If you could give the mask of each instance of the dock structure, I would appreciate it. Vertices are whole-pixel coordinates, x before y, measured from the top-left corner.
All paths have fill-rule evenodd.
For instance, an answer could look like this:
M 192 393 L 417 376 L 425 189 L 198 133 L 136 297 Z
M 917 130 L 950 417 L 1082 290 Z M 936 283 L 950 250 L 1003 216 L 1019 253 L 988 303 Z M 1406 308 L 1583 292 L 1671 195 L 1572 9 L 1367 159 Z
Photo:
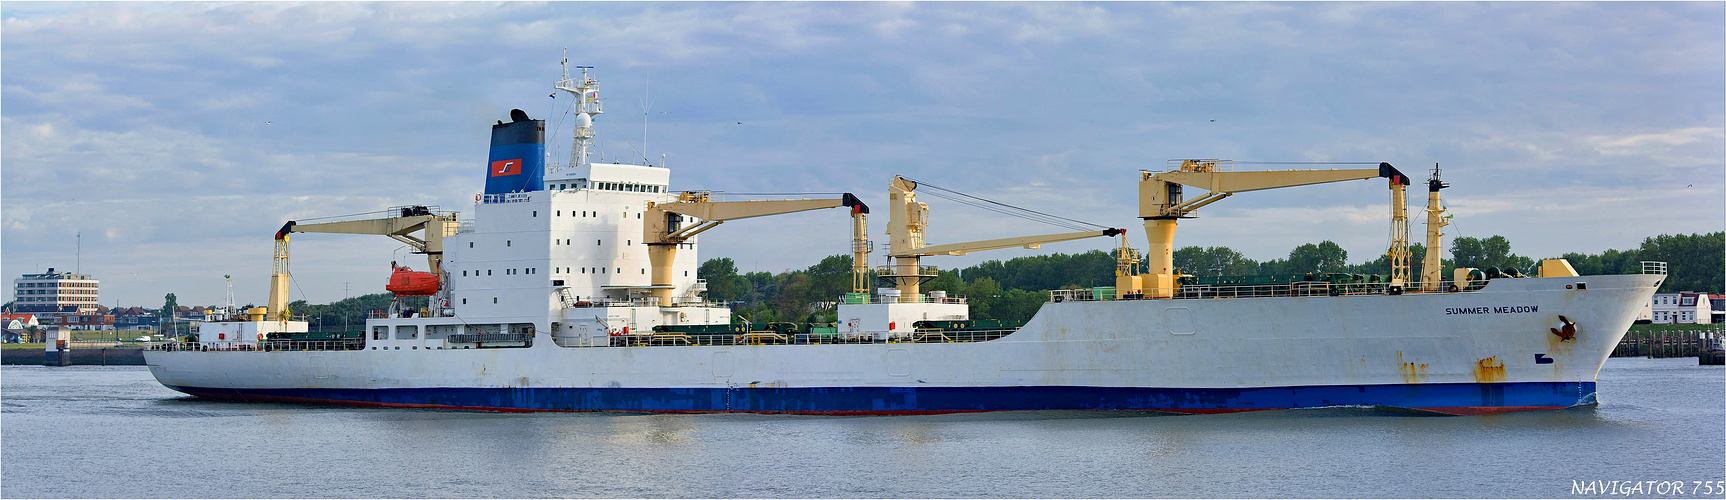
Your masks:
M 1726 330 L 1718 326 L 1710 328 L 1679 330 L 1633 330 L 1628 332 L 1611 354 L 1612 357 L 1632 357 L 1665 358 L 1696 357 L 1700 365 L 1722 365 L 1722 340 L 1726 338 Z

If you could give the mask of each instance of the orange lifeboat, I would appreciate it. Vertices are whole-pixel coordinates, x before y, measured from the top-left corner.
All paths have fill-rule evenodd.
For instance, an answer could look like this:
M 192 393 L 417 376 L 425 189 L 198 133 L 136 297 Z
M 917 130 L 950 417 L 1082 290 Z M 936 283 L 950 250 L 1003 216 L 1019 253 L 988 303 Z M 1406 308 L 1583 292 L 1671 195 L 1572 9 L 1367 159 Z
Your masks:
M 405 266 L 396 266 L 385 289 L 399 296 L 429 296 L 435 294 L 439 288 L 439 280 L 432 273 L 424 272 L 416 272 Z

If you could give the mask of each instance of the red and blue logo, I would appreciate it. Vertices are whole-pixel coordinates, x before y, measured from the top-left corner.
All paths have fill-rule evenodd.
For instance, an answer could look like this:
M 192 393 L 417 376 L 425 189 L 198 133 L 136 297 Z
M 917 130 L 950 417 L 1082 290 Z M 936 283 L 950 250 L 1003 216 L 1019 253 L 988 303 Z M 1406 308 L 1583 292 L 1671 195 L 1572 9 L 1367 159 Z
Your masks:
M 521 173 L 522 159 L 511 159 L 491 162 L 490 167 L 490 176 L 493 177 L 516 175 Z

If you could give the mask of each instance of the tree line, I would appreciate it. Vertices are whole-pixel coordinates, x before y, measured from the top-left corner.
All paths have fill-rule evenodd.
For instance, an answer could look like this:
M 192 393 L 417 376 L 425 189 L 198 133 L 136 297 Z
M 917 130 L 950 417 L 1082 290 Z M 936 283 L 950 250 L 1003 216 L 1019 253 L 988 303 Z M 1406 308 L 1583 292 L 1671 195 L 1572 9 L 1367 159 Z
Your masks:
M 967 297 L 973 318 L 1018 322 L 1028 320 L 1047 299 L 1049 290 L 1113 286 L 1116 258 L 1108 252 L 1096 250 L 1075 254 L 1053 254 L 987 261 L 961 269 L 940 271 L 938 276 L 922 285 L 923 291 L 938 290 Z M 808 268 L 781 273 L 755 272 L 739 274 L 734 261 L 728 258 L 708 259 L 698 268 L 698 277 L 707 281 L 707 298 L 731 304 L 738 321 L 837 322 L 835 307 L 841 295 L 850 291 L 851 256 L 835 254 Z M 1726 232 L 1647 237 L 1637 249 L 1605 251 L 1599 254 L 1567 253 L 1559 257 L 1567 259 L 1580 275 L 1640 274 L 1642 261 L 1668 261 L 1670 274 L 1660 291 L 1705 291 L 1719 295 L 1726 272 Z M 1390 275 L 1389 255 L 1350 264 L 1348 252 L 1329 240 L 1297 246 L 1284 257 L 1257 262 L 1226 246 L 1180 248 L 1173 253 L 1174 264 L 1180 272 L 1197 276 L 1302 274 L 1310 272 L 1337 272 Z M 1535 276 L 1541 259 L 1515 254 L 1507 237 L 1494 235 L 1486 238 L 1456 237 L 1447 248 L 1450 258 L 1440 259 L 1445 270 L 1461 267 L 1513 269 Z M 1411 274 L 1418 278 L 1426 251 L 1423 244 L 1411 244 Z
M 962 269 L 944 270 L 921 287 L 925 291 L 938 290 L 968 298 L 972 317 L 1017 322 L 1029 320 L 1047 299 L 1049 290 L 1113 286 L 1116 260 L 1109 252 L 1094 250 L 1076 254 L 1051 254 L 987 261 Z M 833 255 L 808 268 L 781 273 L 753 272 L 739 274 L 732 258 L 712 258 L 699 265 L 698 277 L 707 281 L 707 298 L 730 304 L 737 319 L 758 322 L 835 322 L 837 302 L 851 287 L 851 256 Z M 1726 231 L 1703 234 L 1663 235 L 1646 238 L 1638 248 L 1589 254 L 1574 252 L 1562 254 L 1580 275 L 1641 274 L 1643 261 L 1667 261 L 1669 275 L 1659 290 L 1663 292 L 1692 291 L 1722 294 L 1726 267 Z M 1389 256 L 1383 255 L 1350 265 L 1348 252 L 1329 240 L 1295 246 L 1286 257 L 1257 262 L 1226 246 L 1180 248 L 1173 253 L 1174 265 L 1181 272 L 1198 276 L 1299 274 L 1310 272 L 1339 272 L 1390 275 Z M 327 304 L 312 304 L 300 299 L 288 305 L 294 315 L 305 317 L 313 331 L 360 330 L 372 311 L 387 310 L 392 296 L 387 292 L 349 298 Z M 1514 269 L 1530 275 L 1537 273 L 1538 259 L 1513 253 L 1509 239 L 1496 235 L 1486 238 L 1456 237 L 1449 246 L 1450 258 L 1442 259 L 1444 269 L 1463 267 Z M 1411 244 L 1411 273 L 1418 277 L 1426 249 L 1420 244 Z M 160 311 L 173 311 L 178 305 L 176 295 L 169 293 Z M 409 298 L 411 307 L 426 307 L 425 297 Z

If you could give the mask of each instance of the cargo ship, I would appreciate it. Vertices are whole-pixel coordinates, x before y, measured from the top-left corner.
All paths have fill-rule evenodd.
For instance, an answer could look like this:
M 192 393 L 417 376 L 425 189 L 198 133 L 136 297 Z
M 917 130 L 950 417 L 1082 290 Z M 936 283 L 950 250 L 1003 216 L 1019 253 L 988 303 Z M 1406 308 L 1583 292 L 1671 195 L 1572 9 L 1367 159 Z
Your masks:
M 1446 414 L 1476 414 L 1595 405 L 1597 371 L 1665 277 L 1664 263 L 1647 262 L 1641 275 L 1580 276 L 1562 259 L 1544 260 L 1537 269 L 1441 269 L 1443 215 L 1438 170 L 1428 180 L 1427 249 L 1417 277 L 1408 252 L 1407 176 L 1387 162 L 1360 169 L 1238 171 L 1224 160 L 1179 160 L 1136 174 L 1147 252 L 1132 250 L 1126 231 L 1111 228 L 960 243 L 928 244 L 929 208 L 915 197 L 924 184 L 897 176 L 888 183 L 887 267 L 869 269 L 868 206 L 850 194 L 831 199 L 724 200 L 713 192 L 673 190 L 664 164 L 591 161 L 595 119 L 604 112 L 597 85 L 586 66 L 572 79 L 567 65 L 555 88 L 575 98 L 573 143 L 568 162 L 547 159 L 544 122 L 517 110 L 493 126 L 484 190 L 474 196 L 471 219 L 430 206 L 397 207 L 384 217 L 285 225 L 277 232 L 269 305 L 200 325 L 195 338 L 154 344 L 144 355 L 154 378 L 173 390 L 204 398 L 386 407 L 519 411 L 740 412 L 819 414 L 904 414 L 1020 410 L 1122 410 L 1205 413 L 1324 407 L 1376 407 Z M 1233 195 L 1257 190 L 1372 179 L 1391 189 L 1391 274 L 1384 276 L 1315 273 L 1261 277 L 1190 276 L 1173 266 L 1175 226 L 1200 208 Z M 732 220 L 830 208 L 845 209 L 852 225 L 853 291 L 834 298 L 837 321 L 830 324 L 750 323 L 703 296 L 705 284 L 696 276 L 698 234 Z M 971 318 L 965 298 L 920 288 L 934 273 L 921 259 L 1002 248 L 1025 248 L 1091 237 L 1117 238 L 1115 286 L 1049 291 L 1048 301 L 1023 325 Z M 388 288 L 401 298 L 354 334 L 315 333 L 287 307 L 289 241 L 296 232 L 383 235 L 402 241 L 427 258 L 423 272 L 396 264 Z M 426 297 L 423 307 L 409 307 L 405 297 Z

